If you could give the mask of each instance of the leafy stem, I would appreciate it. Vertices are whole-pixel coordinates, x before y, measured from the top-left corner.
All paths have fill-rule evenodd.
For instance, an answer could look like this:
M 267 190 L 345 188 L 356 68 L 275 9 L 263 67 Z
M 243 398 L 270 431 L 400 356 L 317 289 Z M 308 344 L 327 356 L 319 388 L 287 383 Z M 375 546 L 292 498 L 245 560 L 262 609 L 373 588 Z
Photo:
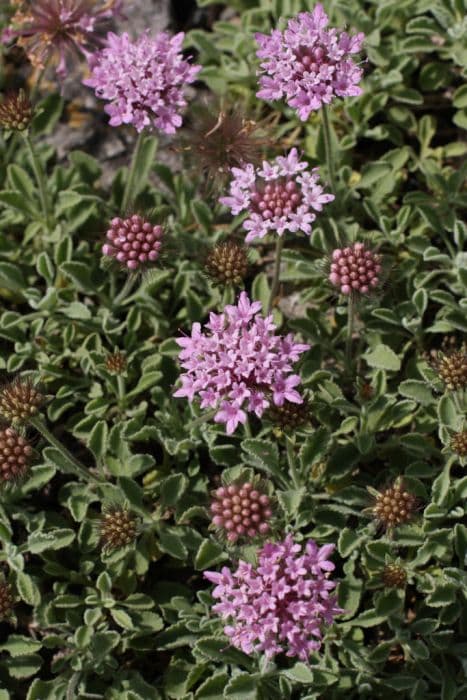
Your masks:
M 334 155 L 332 147 L 331 133 L 331 129 L 328 109 L 327 105 L 323 104 L 322 108 L 324 141 L 325 145 L 325 154 L 328 173 L 332 191 L 335 195 L 336 189 L 336 177 L 334 163 Z

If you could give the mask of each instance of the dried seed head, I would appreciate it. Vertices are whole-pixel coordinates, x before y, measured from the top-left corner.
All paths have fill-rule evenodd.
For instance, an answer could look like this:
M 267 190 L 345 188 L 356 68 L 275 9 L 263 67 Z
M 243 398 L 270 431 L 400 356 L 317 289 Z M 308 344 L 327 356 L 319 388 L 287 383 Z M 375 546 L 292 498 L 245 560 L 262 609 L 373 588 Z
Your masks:
M 142 270 L 155 264 L 159 257 L 162 245 L 163 229 L 160 225 L 154 225 L 136 213 L 126 218 L 115 217 L 111 222 L 106 235 L 107 243 L 102 246 L 102 253 L 106 256 L 115 259 L 130 271 Z
M 299 428 L 310 424 L 311 420 L 311 409 L 308 401 L 305 397 L 302 404 L 285 401 L 282 406 L 277 406 L 273 404 L 268 408 L 267 417 L 276 427 L 285 433 L 289 433 L 293 432 Z
M 3 579 L 0 579 L 0 621 L 8 619 L 12 614 L 15 602 L 15 598 L 12 587 L 10 584 Z
M 271 531 L 269 522 L 272 516 L 271 498 L 264 492 L 264 487 L 257 486 L 252 481 L 221 486 L 212 492 L 212 499 L 210 508 L 212 515 L 212 523 L 226 538 L 229 542 L 234 543 L 240 540 L 249 540 L 266 535 Z
M 118 351 L 115 352 L 107 355 L 105 363 L 106 368 L 110 373 L 119 375 L 124 373 L 126 369 L 127 365 L 127 359 L 125 354 Z
M 367 294 L 379 285 L 381 280 L 381 256 L 366 248 L 363 243 L 357 242 L 351 246 L 341 249 L 335 249 L 332 254 L 329 277 L 330 283 L 344 295 L 361 294 Z
M 26 379 L 16 378 L 10 383 L 4 386 L 0 390 L 0 415 L 10 423 L 15 424 L 25 423 L 39 412 L 39 408 L 43 405 L 45 398 L 34 386 L 30 379 Z
M 450 391 L 462 390 L 467 387 L 467 346 L 465 342 L 458 349 L 454 348 L 451 343 L 446 350 L 436 351 L 432 351 L 429 361 L 432 367 L 444 384 L 446 389 Z
M 248 253 L 245 247 L 233 242 L 228 241 L 220 243 L 211 249 L 206 259 L 205 266 L 206 271 L 213 281 L 222 285 L 233 285 L 237 286 L 241 285 L 247 274 L 248 268 Z
M 461 431 L 453 435 L 450 442 L 450 446 L 453 451 L 454 452 L 461 457 L 467 457 L 467 431 Z
M 104 550 L 112 550 L 121 548 L 130 544 L 136 540 L 137 532 L 137 520 L 134 514 L 127 509 L 115 506 L 103 508 L 103 510 L 100 521 L 100 531 L 102 546 Z
M 12 427 L 0 428 L 0 483 L 6 484 L 15 482 L 23 478 L 29 469 L 33 453 L 33 450 L 27 440 L 20 435 Z
M 0 104 L 0 128 L 16 131 L 25 131 L 29 126 L 33 117 L 34 113 L 32 106 L 25 92 L 21 89 L 16 93 L 12 92 L 7 94 Z
M 399 565 L 395 564 L 387 564 L 384 568 L 382 575 L 382 581 L 386 587 L 397 588 L 405 588 L 407 581 L 407 573 L 405 569 Z
M 269 141 L 260 135 L 260 126 L 236 111 L 231 109 L 213 113 L 209 110 L 204 111 L 194 117 L 192 126 L 184 140 L 183 146 L 194 166 L 197 170 L 201 170 L 214 186 L 222 183 L 229 173 L 232 167 L 240 167 L 246 163 L 260 164 L 261 160 L 261 149 Z
M 406 490 L 402 480 L 398 479 L 393 485 L 379 492 L 375 499 L 372 509 L 372 513 L 381 523 L 387 529 L 391 529 L 407 522 L 411 519 L 418 506 L 418 500 L 416 496 Z

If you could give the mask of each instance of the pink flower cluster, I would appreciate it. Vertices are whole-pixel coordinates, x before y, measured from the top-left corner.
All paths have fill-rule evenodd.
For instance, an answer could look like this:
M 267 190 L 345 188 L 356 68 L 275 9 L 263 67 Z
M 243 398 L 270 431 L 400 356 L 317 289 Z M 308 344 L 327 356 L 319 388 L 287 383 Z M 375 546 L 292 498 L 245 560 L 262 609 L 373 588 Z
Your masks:
M 180 33 L 174 36 L 162 32 L 152 39 L 146 32 L 135 41 L 131 42 L 127 33 L 118 36 L 113 33 L 108 34 L 106 47 L 89 58 L 91 77 L 83 82 L 88 86 L 94 88 L 97 96 L 110 102 L 104 109 L 111 116 L 110 125 L 132 124 L 139 133 L 146 128 L 158 129 L 168 134 L 173 134 L 182 123 L 180 111 L 186 104 L 183 91 L 184 85 L 194 81 L 202 66 L 192 65 L 184 59 L 181 52 L 184 34 Z
M 331 284 L 339 289 L 342 294 L 347 295 L 354 293 L 366 294 L 378 285 L 380 281 L 381 263 L 381 256 L 365 248 L 364 243 L 356 243 L 351 246 L 343 249 L 337 249 L 333 251 L 329 277 Z
M 287 231 L 294 232 L 301 231 L 310 235 L 312 223 L 316 217 L 313 211 L 322 211 L 323 205 L 335 199 L 333 195 L 324 193 L 322 186 L 318 184 L 319 176 L 317 167 L 310 172 L 304 172 L 309 164 L 299 160 L 297 149 L 293 148 L 286 157 L 277 157 L 272 163 L 264 161 L 261 168 L 248 164 L 244 167 L 230 169 L 234 177 L 231 183 L 229 196 L 220 198 L 220 202 L 231 209 L 232 214 L 236 215 L 244 211 L 249 213 L 243 225 L 248 232 L 246 239 L 247 243 L 256 238 L 262 238 L 270 231 L 274 231 L 281 236 Z
M 162 242 L 163 230 L 161 226 L 152 224 L 136 214 L 128 218 L 124 219 L 117 217 L 112 219 L 110 227 L 106 235 L 109 242 L 103 245 L 102 252 L 106 256 L 115 258 L 119 262 L 132 271 L 145 266 L 149 263 L 153 263 L 158 259 Z
M 220 573 L 207 570 L 203 575 L 216 586 L 213 591 L 213 597 L 221 601 L 211 609 L 229 623 L 224 630 L 232 645 L 246 653 L 261 652 L 270 658 L 282 652 L 291 657 L 298 657 L 304 661 L 321 646 L 323 624 L 332 624 L 334 616 L 343 612 L 337 605 L 335 596 L 330 595 L 336 584 L 328 579 L 329 573 L 336 567 L 328 558 L 334 549 L 334 545 L 317 546 L 313 540 L 308 541 L 303 552 L 301 546 L 295 543 L 289 534 L 282 543 L 266 543 L 259 553 L 259 561 L 256 567 L 241 560 L 235 573 L 225 566 Z
M 227 541 L 235 543 L 241 537 L 252 539 L 260 535 L 265 535 L 271 530 L 268 522 L 272 516 L 271 504 L 269 496 L 259 490 L 249 481 L 242 484 L 232 484 L 220 487 L 214 491 L 210 509 L 213 515 L 212 522 L 214 526 L 226 532 Z
M 276 100 L 284 98 L 291 107 L 296 109 L 301 120 L 305 121 L 313 110 L 317 110 L 324 104 L 329 104 L 335 96 L 341 97 L 358 95 L 362 93 L 358 85 L 362 77 L 362 69 L 356 65 L 351 56 L 361 51 L 364 34 L 360 33 L 352 37 L 345 32 L 340 33 L 335 29 L 326 29 L 328 18 L 321 4 L 317 4 L 312 11 L 299 13 L 297 17 L 289 21 L 284 32 L 274 29 L 270 35 L 256 34 L 256 39 L 260 48 L 257 52 L 258 57 L 262 59 L 261 68 L 264 74 L 260 78 L 260 89 L 256 96 L 268 100 Z
M 73 58 L 82 54 L 87 55 L 100 44 L 98 30 L 111 19 L 121 15 L 122 0 L 24 0 L 24 2 L 14 2 L 19 7 L 11 20 L 11 26 L 4 30 L 0 37 L 0 42 L 7 43 L 15 39 L 25 51 L 29 59 L 35 66 L 43 68 L 52 57 L 58 64 L 56 70 L 58 77 L 63 79 L 68 72 L 69 64 Z
M 193 324 L 191 337 L 178 337 L 177 342 L 182 348 L 179 358 L 185 371 L 181 376 L 182 387 L 175 392 L 173 396 L 186 397 L 191 401 L 197 394 L 201 399 L 201 408 L 217 409 L 214 421 L 226 424 L 227 434 L 232 434 L 240 423 L 246 423 L 247 411 L 254 412 L 259 418 L 271 403 L 281 406 L 285 400 L 301 404 L 303 400 L 295 388 L 300 382 L 300 376 L 292 373 L 292 365 L 309 346 L 295 343 L 292 334 L 282 337 L 275 334 L 276 327 L 270 315 L 265 318 L 259 315 L 262 303 L 250 301 L 246 293 L 241 292 L 237 305 L 227 305 L 221 314 L 211 313 L 203 334 L 200 323 Z

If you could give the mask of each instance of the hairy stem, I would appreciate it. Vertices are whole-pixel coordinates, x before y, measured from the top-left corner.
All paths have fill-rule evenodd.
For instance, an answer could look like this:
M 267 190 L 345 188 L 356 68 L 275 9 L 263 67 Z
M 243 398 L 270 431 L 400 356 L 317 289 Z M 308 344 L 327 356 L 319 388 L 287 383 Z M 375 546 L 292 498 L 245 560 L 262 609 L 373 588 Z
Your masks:
M 46 182 L 45 174 L 41 163 L 38 157 L 33 143 L 28 133 L 23 131 L 23 137 L 30 157 L 31 163 L 38 188 L 42 212 L 47 228 L 50 231 L 52 224 L 50 209 L 50 205 Z
M 78 459 L 74 457 L 55 435 L 48 429 L 41 417 L 35 417 L 30 419 L 30 423 L 48 442 L 60 452 L 63 457 L 69 464 L 71 469 L 75 474 L 95 483 L 101 483 L 101 479 L 99 479 L 90 472 Z
M 274 301 L 277 295 L 279 287 L 279 283 L 282 251 L 284 244 L 284 235 L 278 237 L 276 245 L 274 270 L 269 300 L 267 310 L 267 314 L 270 314 L 274 304 Z
M 336 193 L 336 177 L 334 163 L 334 156 L 332 146 L 331 133 L 331 129 L 328 109 L 327 105 L 322 105 L 323 126 L 323 130 L 325 146 L 325 154 L 327 167 L 331 188 L 334 194 Z
M 293 441 L 287 436 L 285 436 L 285 441 L 287 458 L 288 462 L 290 475 L 292 479 L 293 484 L 295 488 L 299 488 L 301 485 L 301 479 L 298 471 L 296 462 L 295 457 L 295 446 Z
M 355 310 L 355 300 L 353 294 L 350 294 L 348 298 L 347 330 L 346 337 L 345 364 L 348 375 L 351 376 L 352 374 L 352 339 L 354 326 Z
M 137 278 L 137 274 L 129 274 L 122 288 L 118 294 L 114 298 L 112 302 L 112 306 L 116 307 L 126 299 L 129 295 L 135 285 Z
M 145 136 L 144 131 L 139 133 L 135 144 L 131 162 L 127 180 L 121 205 L 122 213 L 126 213 L 128 208 L 134 197 L 134 192 L 137 173 L 137 166 L 144 141 Z

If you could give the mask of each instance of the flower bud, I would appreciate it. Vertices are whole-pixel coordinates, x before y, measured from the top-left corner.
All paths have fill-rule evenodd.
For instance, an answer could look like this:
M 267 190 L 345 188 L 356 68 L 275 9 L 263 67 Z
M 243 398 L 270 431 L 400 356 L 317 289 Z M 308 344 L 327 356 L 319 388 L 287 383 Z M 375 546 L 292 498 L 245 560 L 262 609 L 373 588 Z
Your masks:
M 0 483 L 8 484 L 16 481 L 24 477 L 30 466 L 33 451 L 27 440 L 20 435 L 11 427 L 0 428 Z
M 404 588 L 407 582 L 407 573 L 404 568 L 399 565 L 392 563 L 394 564 L 387 564 L 384 568 L 382 575 L 382 579 L 383 583 L 386 587 L 395 588 Z
M 21 89 L 16 93 L 12 92 L 8 94 L 0 104 L 0 127 L 4 129 L 15 131 L 25 131 L 29 126 L 33 117 L 33 108 L 25 92 Z
M 406 490 L 402 480 L 398 478 L 391 487 L 384 489 L 375 496 L 375 501 L 372 510 L 373 516 L 387 529 L 391 529 L 396 526 L 404 524 L 411 520 L 418 505 L 418 500 L 416 496 Z
M 228 241 L 218 244 L 211 249 L 206 259 L 205 268 L 207 273 L 215 283 L 223 285 L 241 285 L 247 275 L 248 267 L 248 256 L 246 248 L 236 243 Z
M 43 404 L 45 399 L 43 395 L 37 390 L 29 379 L 24 380 L 17 378 L 0 389 L 0 415 L 10 423 L 15 424 L 25 423 L 36 415 Z
M 467 431 L 463 431 L 454 434 L 451 439 L 450 446 L 453 451 L 454 452 L 461 457 L 467 457 Z
M 101 516 L 100 527 L 101 542 L 104 550 L 113 550 L 121 548 L 135 542 L 137 535 L 137 520 L 133 513 L 122 507 L 113 506 L 104 508 Z
M 218 489 L 212 492 L 212 498 L 210 509 L 213 515 L 212 524 L 225 535 L 228 541 L 234 543 L 241 539 L 252 539 L 256 537 L 266 535 L 270 530 L 269 522 L 272 517 L 271 500 L 260 485 L 253 489 L 250 482 L 230 484 L 226 489 Z
M 127 365 L 127 359 L 125 354 L 121 352 L 117 351 L 107 355 L 105 362 L 105 366 L 108 372 L 112 374 L 120 375 L 124 373 L 126 369 Z
M 7 620 L 12 614 L 15 602 L 15 598 L 12 587 L 10 584 L 3 579 L 0 579 L 0 621 Z

